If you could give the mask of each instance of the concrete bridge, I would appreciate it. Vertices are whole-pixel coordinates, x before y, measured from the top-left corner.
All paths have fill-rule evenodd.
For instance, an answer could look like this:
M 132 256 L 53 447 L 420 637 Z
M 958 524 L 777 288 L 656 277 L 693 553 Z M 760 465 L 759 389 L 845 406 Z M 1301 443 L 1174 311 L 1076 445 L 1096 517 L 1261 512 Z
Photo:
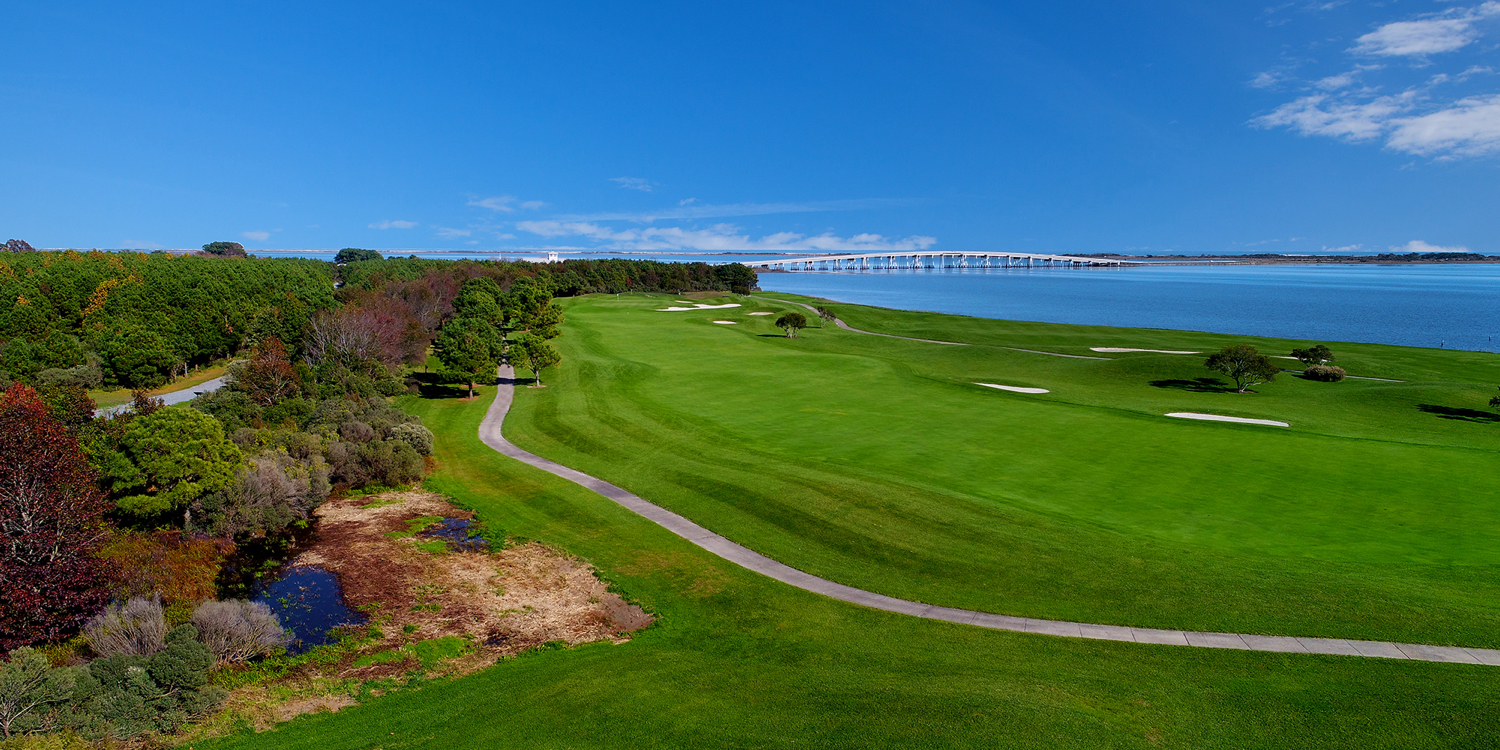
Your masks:
M 927 269 L 1064 267 L 1137 265 L 1135 261 L 1074 256 L 1007 252 L 973 252 L 945 251 L 941 252 L 914 252 L 808 256 L 778 260 L 766 260 L 746 263 L 749 267 L 787 271 Z

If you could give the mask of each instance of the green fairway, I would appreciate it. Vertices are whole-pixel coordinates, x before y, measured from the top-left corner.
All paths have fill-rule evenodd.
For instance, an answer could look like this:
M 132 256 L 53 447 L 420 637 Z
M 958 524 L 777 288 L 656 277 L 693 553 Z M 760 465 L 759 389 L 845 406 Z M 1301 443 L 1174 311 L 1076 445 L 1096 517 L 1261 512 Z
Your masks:
M 506 435 L 527 449 L 622 486 L 777 560 L 839 582 L 912 600 L 1008 614 L 1139 626 L 1483 646 L 1500 646 L 1500 439 L 1500 422 L 1448 418 L 1488 399 L 1495 355 L 1354 345 L 1338 346 L 1339 361 L 1354 374 L 1404 380 L 1313 383 L 1287 374 L 1249 394 L 1204 391 L 1203 355 L 1097 354 L 1090 346 L 1210 351 L 1245 338 L 1197 333 L 1043 325 L 833 306 L 854 327 L 975 344 L 943 346 L 816 328 L 786 340 L 757 312 L 791 309 L 773 300 L 743 297 L 744 308 L 660 313 L 671 297 L 582 297 L 568 302 L 567 335 L 557 341 L 566 359 L 549 388 L 523 392 L 506 425 Z M 1163 417 L 1178 410 L 1287 421 L 1291 428 L 1196 422 Z M 974 381 L 1047 388 L 1046 395 L 1020 395 L 973 385 Z M 1248 339 L 1273 355 L 1307 343 Z M 1108 357 L 1104 360 L 1059 358 L 1004 347 Z
M 521 537 L 540 539 L 588 558 L 627 593 L 657 613 L 660 623 L 628 643 L 532 654 L 460 680 L 441 681 L 332 714 L 303 717 L 272 733 L 243 735 L 213 744 L 219 747 L 289 748 L 704 747 L 1343 748 L 1479 747 L 1489 743 L 1500 716 L 1500 670 L 1473 666 L 1165 647 L 996 632 L 868 610 L 799 591 L 729 565 L 592 492 L 505 458 L 479 443 L 475 432 L 494 391 L 487 388 L 478 401 L 412 399 L 404 403 L 436 431 L 439 467 L 426 485 L 476 509 L 485 521 Z M 520 401 L 536 402 L 541 393 L 520 388 Z

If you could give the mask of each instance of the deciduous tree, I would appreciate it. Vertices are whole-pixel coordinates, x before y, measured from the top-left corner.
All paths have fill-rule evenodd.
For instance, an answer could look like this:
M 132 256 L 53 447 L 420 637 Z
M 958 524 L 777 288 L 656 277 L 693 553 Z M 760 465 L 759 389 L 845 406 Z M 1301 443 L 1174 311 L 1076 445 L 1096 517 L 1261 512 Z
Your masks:
M 442 364 L 444 371 L 451 377 L 468 383 L 469 398 L 473 398 L 475 380 L 492 379 L 498 362 L 502 355 L 502 342 L 496 329 L 486 321 L 475 318 L 453 318 L 446 323 L 434 343 L 435 352 Z
M 801 313 L 795 312 L 789 312 L 780 317 L 775 321 L 775 325 L 785 331 L 788 338 L 792 338 L 796 337 L 796 332 L 807 327 L 807 320 Z
M 1255 385 L 1273 380 L 1280 369 L 1269 357 L 1261 354 L 1252 345 L 1242 344 L 1227 347 L 1209 357 L 1204 365 L 1212 370 L 1223 373 L 1234 379 L 1239 392 L 1243 393 Z
M 36 642 L 52 640 L 72 631 L 107 599 L 105 568 L 94 554 L 109 531 L 103 517 L 109 506 L 74 437 L 48 413 L 48 407 L 32 389 L 16 384 L 0 396 L 0 651 Z
M 511 354 L 513 358 L 518 358 L 525 363 L 533 373 L 536 387 L 542 385 L 540 374 L 543 369 L 557 364 L 561 358 L 560 354 L 543 338 L 533 333 L 523 333 L 515 339 L 511 346 Z
M 298 391 L 300 384 L 297 370 L 288 359 L 283 344 L 279 339 L 271 337 L 258 344 L 248 362 L 244 364 L 237 374 L 235 380 L 252 399 L 263 406 L 273 405 Z
M 1291 356 L 1308 366 L 1319 365 L 1334 362 L 1334 355 L 1326 345 L 1318 344 L 1307 348 L 1299 348 L 1291 350 Z

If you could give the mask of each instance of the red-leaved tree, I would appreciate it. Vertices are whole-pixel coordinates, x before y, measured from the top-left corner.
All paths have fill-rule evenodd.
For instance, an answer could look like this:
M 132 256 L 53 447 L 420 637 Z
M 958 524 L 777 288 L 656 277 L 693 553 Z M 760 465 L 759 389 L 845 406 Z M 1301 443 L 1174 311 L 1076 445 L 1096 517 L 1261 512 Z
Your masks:
M 109 530 L 103 518 L 109 504 L 97 485 L 95 474 L 84 458 L 76 439 L 49 413 L 48 406 L 33 389 L 16 383 L 0 397 L 0 651 L 9 651 L 20 646 L 54 640 L 69 633 L 101 608 L 108 596 L 105 563 L 94 556 Z

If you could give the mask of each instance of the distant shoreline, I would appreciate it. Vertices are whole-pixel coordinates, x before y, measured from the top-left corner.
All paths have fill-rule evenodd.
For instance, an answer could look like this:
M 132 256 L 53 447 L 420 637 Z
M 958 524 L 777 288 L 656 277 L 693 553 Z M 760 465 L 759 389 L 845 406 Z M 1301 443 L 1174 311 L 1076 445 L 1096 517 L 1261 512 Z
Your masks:
M 1369 255 L 1291 255 L 1269 254 L 1237 255 L 1136 255 L 1112 253 L 1060 253 L 1065 257 L 1115 259 L 1150 265 L 1190 264 L 1195 265 L 1315 265 L 1321 264 L 1380 265 L 1467 265 L 1500 263 L 1500 255 L 1484 255 L 1476 253 L 1445 253 L 1407 254 L 1385 253 Z M 816 259 L 830 254 L 816 254 L 781 252 L 639 251 L 572 251 L 556 251 L 566 260 L 605 256 L 617 257 L 656 256 L 779 257 Z M 388 257 L 407 255 L 449 255 L 484 256 L 520 255 L 548 251 L 535 249 L 376 249 Z M 89 248 L 35 248 L 38 252 L 89 251 L 187 254 L 201 252 L 196 248 Z M 337 249 L 257 249 L 246 251 L 253 255 L 335 254 Z M 890 255 L 909 255 L 911 251 L 900 251 Z M 763 272 L 779 272 L 771 269 L 759 269 Z

